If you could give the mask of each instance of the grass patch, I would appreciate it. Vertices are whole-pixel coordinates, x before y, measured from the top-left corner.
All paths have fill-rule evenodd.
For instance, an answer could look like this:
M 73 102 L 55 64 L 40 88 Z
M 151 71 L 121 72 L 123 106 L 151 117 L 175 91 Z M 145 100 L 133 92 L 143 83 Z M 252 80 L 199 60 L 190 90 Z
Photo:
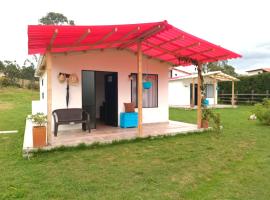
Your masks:
M 250 114 L 251 107 L 245 106 L 235 109 L 218 109 L 214 111 L 221 113 L 223 132 L 218 138 L 212 132 L 154 139 L 141 139 L 116 143 L 100 148 L 99 144 L 89 147 L 82 145 L 76 148 L 61 148 L 49 153 L 38 153 L 29 160 L 22 158 L 22 139 L 26 115 L 30 113 L 31 100 L 38 97 L 38 93 L 25 90 L 11 89 L 13 90 L 1 90 L 0 101 L 12 103 L 14 107 L 4 111 L 5 115 L 0 114 L 0 129 L 10 130 L 15 129 L 19 130 L 19 134 L 0 134 L 0 199 L 113 199 L 223 199 L 268 199 L 270 195 L 270 128 L 253 121 L 246 120 Z M 170 109 L 170 119 L 188 122 L 196 122 L 196 111 L 187 111 L 179 109 Z

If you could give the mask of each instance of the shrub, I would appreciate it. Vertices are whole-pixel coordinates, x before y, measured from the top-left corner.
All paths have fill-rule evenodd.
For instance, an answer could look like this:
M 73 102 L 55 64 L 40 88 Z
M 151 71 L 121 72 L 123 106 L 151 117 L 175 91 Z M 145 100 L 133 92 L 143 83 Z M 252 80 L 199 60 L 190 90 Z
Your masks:
M 4 87 L 11 86 L 15 87 L 19 87 L 21 86 L 17 83 L 13 81 L 15 80 L 11 80 L 5 77 L 2 77 L 0 80 L 0 86 Z
M 270 125 L 270 99 L 264 99 L 262 103 L 259 103 L 254 106 L 255 108 L 254 107 L 254 112 L 257 117 L 263 124 Z
M 270 83 L 269 85 L 270 79 L 270 73 L 262 73 L 264 74 L 260 74 L 252 76 L 243 76 L 237 77 L 241 80 L 240 81 L 235 83 L 235 90 L 238 91 L 239 94 L 250 94 L 253 89 L 254 93 L 260 93 L 265 94 L 267 90 L 270 91 Z M 220 82 L 219 85 L 219 93 L 225 93 L 230 94 L 232 89 L 231 82 Z
M 209 121 L 212 120 L 213 122 L 213 130 L 217 133 L 221 133 L 221 123 L 220 114 L 218 113 L 214 113 L 211 109 L 207 108 L 203 108 L 202 113 L 202 119 L 205 120 Z
M 39 83 L 38 82 L 30 81 L 27 85 L 27 89 L 30 89 L 39 90 Z
M 48 116 L 44 115 L 44 113 L 35 113 L 37 114 L 33 114 L 27 118 L 31 120 L 32 120 L 33 123 L 37 126 L 44 126 L 47 122 L 47 117 Z

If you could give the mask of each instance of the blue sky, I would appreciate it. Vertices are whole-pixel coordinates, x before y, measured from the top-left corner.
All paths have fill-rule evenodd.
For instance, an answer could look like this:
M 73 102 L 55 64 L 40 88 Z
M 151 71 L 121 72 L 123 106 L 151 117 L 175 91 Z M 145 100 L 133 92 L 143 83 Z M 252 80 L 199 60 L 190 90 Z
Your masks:
M 96 1 L 88 0 L 78 0 L 74 1 L 62 0 L 29 0 L 25 1 L 15 0 L 11 0 L 1 2 L 0 22 L 1 23 L 0 52 L 0 60 L 16 60 L 21 64 L 27 56 L 27 24 L 37 24 L 39 19 L 50 11 L 62 13 L 79 25 L 112 24 L 134 23 L 158 21 L 166 20 L 170 23 L 179 28 L 194 35 L 231 50 L 243 55 L 243 58 L 229 61 L 230 65 L 231 64 L 240 72 L 253 68 L 260 67 L 270 67 L 270 28 L 269 23 L 270 15 L 269 8 L 270 3 L 266 0 L 202 0 L 168 0 L 164 1 L 142 0 L 131 1 L 125 0 L 116 0 L 110 1 L 100 0 Z

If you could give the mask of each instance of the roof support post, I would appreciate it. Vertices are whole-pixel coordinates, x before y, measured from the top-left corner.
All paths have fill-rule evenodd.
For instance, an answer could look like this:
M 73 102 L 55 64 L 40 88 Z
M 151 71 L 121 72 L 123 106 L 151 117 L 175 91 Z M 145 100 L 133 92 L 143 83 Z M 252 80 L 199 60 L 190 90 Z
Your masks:
M 52 140 L 52 133 L 51 128 L 52 130 L 52 123 L 51 125 L 52 119 L 52 58 L 51 53 L 52 52 L 48 51 L 46 53 L 46 63 L 47 81 L 47 143 L 50 144 Z
M 199 63 L 197 69 L 198 67 L 198 73 L 197 90 L 197 98 L 198 96 L 197 105 L 197 126 L 198 128 L 202 128 L 202 86 L 203 82 L 202 69 L 202 65 L 203 64 Z
M 137 96 L 138 100 L 138 137 L 142 137 L 143 132 L 142 127 L 142 103 L 143 97 L 142 92 L 143 94 L 142 81 L 142 53 L 141 42 L 138 42 L 137 45 L 137 61 L 138 79 L 138 84 L 137 82 L 138 92 Z
M 217 86 L 216 81 L 217 83 L 215 76 L 214 78 L 214 82 L 213 86 L 214 92 L 214 107 L 216 107 L 216 98 L 217 94 L 216 96 L 217 90 Z
M 191 97 L 192 95 L 191 103 L 191 107 L 194 108 L 195 104 L 195 97 L 194 99 L 195 95 L 195 82 L 194 84 L 195 81 L 193 77 L 192 80 L 192 93 Z
M 235 100 L 234 102 L 235 97 L 234 92 L 234 81 L 232 81 L 232 96 L 231 103 L 233 107 L 235 104 Z

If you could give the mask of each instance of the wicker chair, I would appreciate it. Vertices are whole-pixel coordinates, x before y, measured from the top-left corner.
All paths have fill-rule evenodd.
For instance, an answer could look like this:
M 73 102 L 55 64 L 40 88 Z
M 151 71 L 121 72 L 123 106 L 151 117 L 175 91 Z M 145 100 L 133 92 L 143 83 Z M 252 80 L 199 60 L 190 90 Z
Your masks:
M 80 123 L 85 124 L 86 128 L 87 130 L 88 128 L 89 133 L 91 132 L 90 123 L 90 115 L 84 110 L 80 108 L 68 108 L 66 109 L 57 109 L 52 112 L 54 119 L 54 136 L 57 136 L 58 128 L 59 125 L 73 124 L 77 124 Z

